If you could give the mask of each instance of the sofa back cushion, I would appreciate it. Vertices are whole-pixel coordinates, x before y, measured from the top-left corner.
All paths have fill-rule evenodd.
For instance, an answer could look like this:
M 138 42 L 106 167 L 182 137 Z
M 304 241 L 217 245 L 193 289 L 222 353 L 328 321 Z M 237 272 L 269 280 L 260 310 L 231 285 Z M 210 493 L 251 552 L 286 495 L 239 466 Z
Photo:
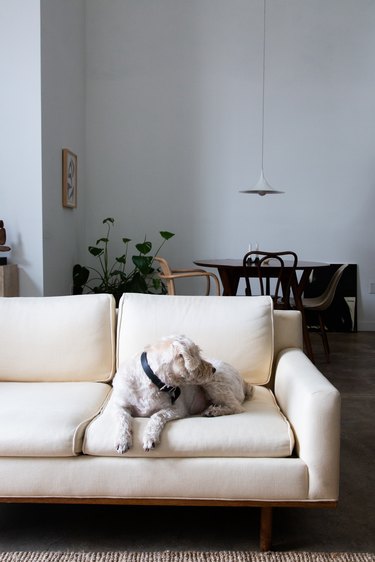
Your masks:
M 28 297 L 0 298 L 1 342 L 0 381 L 40 382 L 45 381 L 108 381 L 113 377 L 115 365 L 115 325 L 116 319 L 115 302 L 112 296 L 107 294 L 93 295 L 51 297 Z
M 163 336 L 183 334 L 195 341 L 201 348 L 204 356 L 208 358 L 218 358 L 231 364 L 237 368 L 245 379 L 254 384 L 266 384 L 270 379 L 273 357 L 273 310 L 271 297 L 216 297 L 125 294 L 120 301 L 118 323 L 118 339 L 117 366 L 137 353 L 141 352 L 146 345 L 151 344 Z

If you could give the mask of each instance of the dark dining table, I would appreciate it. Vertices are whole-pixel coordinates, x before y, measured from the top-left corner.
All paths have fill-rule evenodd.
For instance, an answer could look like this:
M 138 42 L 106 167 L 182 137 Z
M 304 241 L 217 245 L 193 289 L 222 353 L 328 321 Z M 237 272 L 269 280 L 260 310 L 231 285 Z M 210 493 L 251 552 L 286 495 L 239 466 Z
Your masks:
M 249 276 L 249 267 L 244 268 L 242 259 L 198 259 L 193 262 L 200 267 L 217 268 L 223 288 L 223 296 L 236 296 L 241 277 Z M 309 333 L 307 328 L 302 300 L 303 293 L 308 283 L 312 271 L 317 268 L 328 267 L 328 263 L 314 261 L 298 260 L 295 274 L 291 280 L 291 288 L 296 308 L 301 311 L 303 322 L 303 333 L 305 348 L 308 356 L 313 360 L 313 355 Z M 270 262 L 267 266 L 267 275 L 270 277 L 278 277 L 279 266 Z M 284 270 L 292 266 L 292 262 L 284 261 Z M 256 268 L 254 268 L 254 277 L 256 274 Z

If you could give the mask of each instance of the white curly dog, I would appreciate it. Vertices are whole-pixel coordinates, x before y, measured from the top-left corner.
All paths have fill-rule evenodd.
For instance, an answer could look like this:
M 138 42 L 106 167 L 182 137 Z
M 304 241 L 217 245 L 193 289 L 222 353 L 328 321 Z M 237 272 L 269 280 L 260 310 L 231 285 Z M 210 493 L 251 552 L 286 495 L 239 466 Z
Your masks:
M 146 452 L 157 446 L 160 441 L 162 430 L 167 422 L 192 415 L 219 416 L 244 412 L 243 402 L 252 395 L 253 386 L 245 381 L 234 367 L 220 360 L 206 360 L 202 358 L 200 348 L 188 337 L 182 335 L 165 337 L 153 345 L 149 346 L 141 353 L 136 354 L 132 359 L 120 366 L 113 381 L 112 408 L 116 424 L 115 448 L 120 455 L 132 448 L 132 417 L 150 417 L 143 438 L 143 447 Z

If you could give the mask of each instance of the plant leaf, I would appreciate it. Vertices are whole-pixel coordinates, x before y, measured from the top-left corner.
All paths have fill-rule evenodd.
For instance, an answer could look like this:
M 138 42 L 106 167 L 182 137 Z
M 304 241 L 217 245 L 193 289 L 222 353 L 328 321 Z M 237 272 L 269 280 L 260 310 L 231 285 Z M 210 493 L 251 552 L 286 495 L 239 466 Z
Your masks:
M 115 260 L 115 261 L 119 263 L 126 264 L 126 262 L 127 260 L 125 255 L 121 255 L 123 256 L 116 257 Z
M 127 290 L 128 292 L 139 293 L 148 293 L 148 287 L 146 282 L 144 278 L 141 273 L 137 272 L 132 278 L 127 285 Z
M 174 236 L 175 236 L 175 234 L 168 231 L 160 231 L 160 235 L 161 235 L 163 239 L 168 240 Z
M 80 265 L 81 264 L 75 264 L 73 267 L 73 284 L 76 286 L 81 286 L 85 285 L 88 279 L 90 274 L 89 270 L 85 267 Z
M 113 219 L 115 218 L 109 217 L 103 220 L 103 224 L 105 224 L 109 223 L 114 224 L 115 220 Z
M 96 257 L 97 257 L 103 254 L 104 250 L 105 249 L 101 248 L 90 246 L 88 249 L 90 253 L 91 254 Z
M 132 239 L 126 238 L 122 238 L 122 240 L 124 244 L 128 244 L 131 240 Z
M 147 254 L 151 251 L 152 247 L 152 243 L 148 241 L 145 241 L 145 242 L 138 244 L 136 244 L 136 249 L 142 254 Z
M 125 278 L 126 280 L 126 274 L 120 270 L 115 270 L 111 272 L 111 277 L 116 277 L 118 276 L 123 279 Z
M 120 270 L 115 272 L 118 275 L 119 279 L 119 286 L 125 286 L 126 288 L 126 284 L 128 281 L 128 275 L 124 272 Z M 124 291 L 126 290 L 125 288 Z
M 152 259 L 154 259 L 150 256 L 132 256 L 132 260 L 134 264 L 139 270 L 143 275 L 148 275 L 151 271 L 151 267 Z

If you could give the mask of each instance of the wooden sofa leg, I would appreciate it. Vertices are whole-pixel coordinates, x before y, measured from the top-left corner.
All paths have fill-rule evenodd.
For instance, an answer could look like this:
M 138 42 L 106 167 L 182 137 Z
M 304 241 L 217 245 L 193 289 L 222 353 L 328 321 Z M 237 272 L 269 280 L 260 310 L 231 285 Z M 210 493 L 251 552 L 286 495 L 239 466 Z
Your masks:
M 260 548 L 261 552 L 269 551 L 271 549 L 272 531 L 272 507 L 261 507 L 260 530 Z

